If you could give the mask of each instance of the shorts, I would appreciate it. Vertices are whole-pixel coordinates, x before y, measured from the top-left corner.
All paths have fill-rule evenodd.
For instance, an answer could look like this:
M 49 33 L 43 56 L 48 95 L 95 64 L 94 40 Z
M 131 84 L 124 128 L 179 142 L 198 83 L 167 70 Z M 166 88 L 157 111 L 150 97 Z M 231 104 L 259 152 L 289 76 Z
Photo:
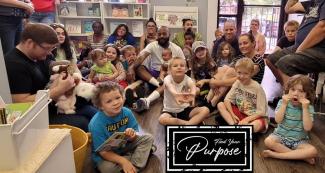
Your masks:
M 301 144 L 308 143 L 308 141 L 307 140 L 303 140 L 293 141 L 289 140 L 282 136 L 278 134 L 274 133 L 273 133 L 270 135 L 280 140 L 281 144 L 282 144 L 289 148 L 294 150 L 295 149 Z
M 284 73 L 289 76 L 292 76 L 296 74 L 306 74 L 311 73 L 320 72 L 324 71 L 325 67 L 325 48 L 319 47 L 312 47 L 314 48 L 310 48 L 298 53 L 294 53 L 292 49 L 284 49 L 280 51 L 276 52 L 268 57 L 272 64 L 273 64 L 278 68 Z
M 234 113 L 239 119 L 240 120 L 242 120 L 247 117 L 247 115 L 241 112 L 240 111 L 237 106 L 232 104 L 231 107 L 232 105 L 232 109 Z M 265 118 L 259 117 L 261 118 L 255 119 L 259 121 L 260 121 L 262 125 L 262 129 L 265 130 L 263 129 L 267 129 L 266 122 L 265 123 Z
M 118 84 L 124 89 L 128 86 L 128 84 L 126 80 L 120 80 L 119 82 L 118 80 Z
M 291 46 L 292 47 L 285 48 L 281 50 L 275 52 L 267 56 L 267 59 L 274 65 L 283 57 L 290 54 L 294 53 L 296 49 Z
M 148 71 L 154 78 L 158 78 L 160 74 L 160 71 L 152 70 L 148 69 Z
M 190 118 L 189 116 L 190 112 L 195 108 L 193 107 L 188 107 L 186 108 L 182 111 L 178 113 L 173 113 L 166 111 L 162 111 L 162 115 L 163 113 L 167 113 L 171 115 L 175 118 L 176 118 L 184 120 L 189 120 Z

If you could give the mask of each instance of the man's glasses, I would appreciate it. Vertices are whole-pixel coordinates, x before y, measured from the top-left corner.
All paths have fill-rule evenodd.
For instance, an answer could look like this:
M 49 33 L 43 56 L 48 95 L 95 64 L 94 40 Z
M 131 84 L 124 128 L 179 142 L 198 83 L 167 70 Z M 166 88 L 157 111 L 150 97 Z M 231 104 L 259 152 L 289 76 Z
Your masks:
M 49 25 L 52 27 L 60 27 L 64 28 L 64 25 L 60 23 L 53 23 Z
M 54 48 L 53 46 L 49 47 L 42 46 L 41 44 L 37 43 L 37 45 L 47 52 L 51 52 L 55 49 L 57 48 L 55 44 Z

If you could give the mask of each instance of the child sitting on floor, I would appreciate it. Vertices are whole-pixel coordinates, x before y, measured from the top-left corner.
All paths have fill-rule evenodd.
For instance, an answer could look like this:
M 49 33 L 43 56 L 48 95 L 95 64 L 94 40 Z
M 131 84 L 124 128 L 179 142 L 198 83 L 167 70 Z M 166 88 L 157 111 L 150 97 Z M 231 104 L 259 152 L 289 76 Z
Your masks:
M 315 164 L 315 158 L 317 155 L 317 151 L 314 146 L 308 143 L 309 138 L 307 133 L 312 129 L 313 123 L 313 118 L 314 110 L 313 103 L 315 96 L 313 84 L 311 80 L 307 76 L 301 75 L 297 75 L 290 77 L 286 85 L 284 94 L 278 104 L 275 111 L 275 120 L 278 124 L 273 133 L 268 136 L 265 140 L 265 144 L 270 150 L 263 150 L 262 156 L 283 159 L 303 160 L 311 164 Z
M 141 111 L 149 109 L 151 103 L 159 98 L 163 94 L 163 90 L 164 90 L 162 86 L 160 86 L 152 92 L 148 97 L 144 98 L 140 98 L 132 105 L 132 109 L 137 112 L 141 112 Z M 161 83 L 163 83 L 164 78 L 167 76 L 168 72 L 168 66 L 172 57 L 172 52 L 170 48 L 166 48 L 162 50 L 162 58 L 164 62 L 162 63 L 159 74 L 158 81 Z
M 94 83 L 106 81 L 108 80 L 113 81 L 118 75 L 118 73 L 116 69 L 107 58 L 104 51 L 101 49 L 96 49 L 92 51 L 91 50 L 90 55 L 94 64 L 91 68 L 90 74 L 89 74 L 88 78 L 88 82 L 90 82 Z
M 163 80 L 167 75 L 169 61 L 172 59 L 172 52 L 170 48 L 165 48 L 167 49 L 163 49 L 162 54 L 162 58 L 164 62 L 163 63 L 161 66 L 159 77 L 158 81 L 159 80 L 161 80 L 162 83 Z
M 153 137 L 150 135 L 138 135 L 137 133 L 139 130 L 138 124 L 132 112 L 127 108 L 123 107 L 124 102 L 123 91 L 118 84 L 111 82 L 99 84 L 93 98 L 93 102 L 100 110 L 93 117 L 89 124 L 89 130 L 92 135 L 92 157 L 99 171 L 103 173 L 110 172 L 137 172 L 146 166 L 147 161 L 151 150 L 153 146 Z M 127 137 L 127 143 L 123 146 L 112 150 L 96 152 L 96 149 L 104 143 L 114 132 L 124 132 Z
M 163 110 L 161 115 L 158 121 L 163 125 L 197 125 L 203 122 L 209 115 L 209 109 L 206 107 L 193 107 L 196 93 L 196 87 L 194 83 L 189 76 L 185 75 L 186 69 L 186 63 L 185 59 L 178 57 L 174 57 L 171 61 L 169 65 L 169 70 L 170 74 L 164 78 L 164 91 Z
M 231 45 L 227 42 L 222 42 L 219 47 L 217 53 L 217 57 L 215 61 L 217 65 L 218 69 L 218 71 L 226 71 L 225 69 L 229 68 L 227 67 L 222 67 L 226 65 L 229 66 L 232 61 L 233 60 L 235 55 L 235 51 Z M 208 103 L 212 103 L 211 104 L 214 108 L 219 101 L 224 95 L 224 94 L 228 89 L 228 87 L 217 87 L 213 89 L 210 89 L 208 94 L 206 98 Z M 220 75 L 220 73 L 216 73 L 213 78 L 216 79 L 222 79 L 226 77 L 228 77 L 224 74 Z
M 263 88 L 256 81 L 252 80 L 254 69 L 254 64 L 252 60 L 248 58 L 241 58 L 236 62 L 235 69 L 237 73 L 237 79 L 226 96 L 223 102 L 219 102 L 217 106 L 219 111 L 221 115 L 230 126 L 235 124 L 242 125 L 253 125 L 253 132 L 263 132 L 267 130 L 268 126 L 267 106 L 266 97 Z

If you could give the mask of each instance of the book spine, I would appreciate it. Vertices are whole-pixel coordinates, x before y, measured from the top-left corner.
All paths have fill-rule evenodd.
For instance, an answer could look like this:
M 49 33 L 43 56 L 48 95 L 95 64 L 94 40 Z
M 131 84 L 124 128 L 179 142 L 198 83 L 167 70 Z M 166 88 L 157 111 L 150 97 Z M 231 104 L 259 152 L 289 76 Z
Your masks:
M 0 122 L 1 120 L 0 124 L 7 124 L 6 113 L 6 112 L 5 108 L 0 108 Z

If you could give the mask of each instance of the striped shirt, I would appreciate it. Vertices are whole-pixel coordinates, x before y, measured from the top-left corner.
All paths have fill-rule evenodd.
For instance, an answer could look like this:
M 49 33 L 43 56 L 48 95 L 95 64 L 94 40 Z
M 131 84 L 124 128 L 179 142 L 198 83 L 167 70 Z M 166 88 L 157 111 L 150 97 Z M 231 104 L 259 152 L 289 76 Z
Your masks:
M 281 136 L 290 141 L 296 141 L 305 140 L 309 139 L 308 134 L 304 129 L 303 126 L 303 116 L 302 107 L 300 106 L 294 106 L 289 102 L 287 107 L 286 110 L 283 121 L 282 121 L 274 131 L 274 133 Z M 309 107 L 309 111 L 311 119 L 313 120 L 314 107 L 311 104 Z M 280 100 L 277 106 L 276 111 L 276 113 L 282 104 L 282 100 Z
M 104 49 L 102 48 L 106 45 L 106 41 L 107 35 L 103 35 L 102 40 L 98 41 L 100 42 L 95 43 L 93 37 L 93 35 L 89 35 L 88 37 L 87 35 L 87 39 L 88 43 L 90 43 L 92 49 L 98 49 L 96 48 Z

